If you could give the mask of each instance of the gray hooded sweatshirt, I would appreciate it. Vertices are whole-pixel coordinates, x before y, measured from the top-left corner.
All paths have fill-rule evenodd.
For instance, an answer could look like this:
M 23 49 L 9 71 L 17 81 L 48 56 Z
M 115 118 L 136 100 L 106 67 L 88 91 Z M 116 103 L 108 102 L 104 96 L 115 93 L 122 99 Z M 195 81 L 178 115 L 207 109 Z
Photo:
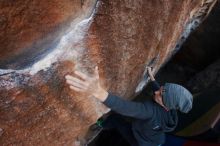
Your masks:
M 135 119 L 132 123 L 132 129 L 134 136 L 138 142 L 139 146 L 157 146 L 164 143 L 165 141 L 165 132 L 169 132 L 174 130 L 177 124 L 178 120 L 177 114 L 176 110 L 171 110 L 167 111 L 161 106 L 153 100 L 149 100 L 144 102 L 138 102 L 128 101 L 116 96 L 109 93 L 108 97 L 107 98 L 103 103 L 114 111 L 122 115 L 132 117 Z

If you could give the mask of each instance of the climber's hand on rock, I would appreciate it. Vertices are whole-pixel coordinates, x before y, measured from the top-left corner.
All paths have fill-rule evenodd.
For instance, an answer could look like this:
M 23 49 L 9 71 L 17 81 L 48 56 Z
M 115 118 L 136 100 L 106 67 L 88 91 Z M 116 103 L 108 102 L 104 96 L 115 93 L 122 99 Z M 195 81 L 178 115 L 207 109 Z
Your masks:
M 153 68 L 148 66 L 146 68 L 149 75 L 153 75 Z
M 153 81 L 155 80 L 153 73 L 154 75 L 153 70 L 153 68 L 152 67 L 148 67 L 147 65 L 146 69 L 147 67 L 147 71 L 149 76 L 152 82 Z
M 95 72 L 93 76 L 89 76 L 81 72 L 77 71 L 73 72 L 79 77 L 74 77 L 70 75 L 67 75 L 65 76 L 67 84 L 69 84 L 70 89 L 74 90 L 78 92 L 83 92 L 94 96 L 100 100 L 104 102 L 108 95 L 108 92 L 104 89 L 101 86 L 99 82 L 99 78 L 98 67 L 96 67 L 95 70 Z

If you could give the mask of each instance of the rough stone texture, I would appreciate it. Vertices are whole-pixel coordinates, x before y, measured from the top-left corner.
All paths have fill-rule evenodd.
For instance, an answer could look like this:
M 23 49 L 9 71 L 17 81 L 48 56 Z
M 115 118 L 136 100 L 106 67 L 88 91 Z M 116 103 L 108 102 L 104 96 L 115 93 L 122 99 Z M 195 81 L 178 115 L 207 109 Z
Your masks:
M 130 97 L 133 93 L 135 87 L 139 88 L 142 87 L 139 83 L 146 65 L 151 65 L 155 67 L 155 71 L 159 69 L 160 65 L 164 63 L 176 50 L 177 43 L 179 42 L 180 37 L 184 37 L 184 33 L 191 30 L 184 30 L 190 19 L 190 16 L 194 14 L 199 7 L 201 3 L 197 1 L 192 2 L 190 1 L 184 1 L 180 2 L 174 1 L 170 2 L 168 1 L 164 2 L 158 1 L 139 1 L 135 2 L 131 1 L 118 1 L 116 2 L 104 1 L 100 3 L 101 7 L 97 12 L 91 27 L 89 37 L 89 45 L 91 49 L 91 53 L 95 59 L 99 58 L 97 62 L 104 68 L 106 72 L 105 75 L 107 79 L 114 80 L 116 81 L 117 86 L 107 83 L 113 90 L 125 97 Z M 112 58 L 114 55 L 114 61 Z M 188 26 L 190 29 L 193 28 Z
M 85 99 L 87 95 L 77 94 L 73 92 L 70 92 L 64 81 L 64 75 L 68 73 L 72 73 L 73 64 L 68 62 L 63 62 L 62 66 L 58 65 L 54 65 L 49 71 L 41 71 L 33 76 L 22 74 L 12 73 L 1 77 L 0 80 L 9 86 L 1 87 L 0 93 L 1 97 L 0 104 L 1 109 L 0 126 L 3 131 L 3 133 L 0 140 L 3 145 L 57 145 L 74 145 L 75 139 L 82 139 L 84 133 L 88 128 L 88 126 L 96 120 L 99 112 L 103 112 L 100 104 L 93 98 L 89 98 Z M 14 88 L 9 87 L 10 83 Z M 97 112 L 97 107 L 99 111 Z
M 84 19 L 89 15 L 94 8 L 96 1 L 94 0 L 81 0 L 49 0 L 45 1 L 31 0 L 15 0 L 17 1 L 9 0 L 1 0 L 0 3 L 0 42 L 1 46 L 0 51 L 0 68 L 14 68 L 19 69 L 26 66 L 34 63 L 34 61 L 38 60 L 44 56 L 59 43 L 60 38 L 63 36 L 70 23 L 74 20 L 77 21 Z
M 220 52 L 219 47 L 220 27 L 220 1 L 215 6 L 207 19 L 198 27 L 196 31 L 192 32 L 183 45 L 180 50 L 174 57 L 158 74 L 157 78 L 163 83 L 168 81 L 171 82 L 175 82 L 181 84 L 183 84 L 189 88 L 193 93 L 197 93 L 209 88 L 216 87 L 220 88 L 218 81 Z
M 218 2 L 213 9 L 213 10 L 207 18 L 198 28 L 198 29 L 191 34 L 186 41 L 186 42 L 182 47 L 182 48 L 177 54 L 174 58 L 173 61 L 174 63 L 177 62 L 182 65 L 184 65 L 196 70 L 196 72 L 202 71 L 204 69 L 218 59 L 219 59 L 220 53 L 219 46 L 220 28 L 220 2 Z
M 115 1 L 101 0 L 97 2 L 86 0 L 77 1 L 65 0 L 60 1 L 50 0 L 43 2 L 35 0 L 11 1 L 3 1 L 0 1 L 0 12 L 1 16 L 0 23 L 0 42 L 1 46 L 0 53 L 0 67 L 6 70 L 1 70 L 0 83 L 0 143 L 3 145 L 76 145 L 76 141 L 83 138 L 89 126 L 107 110 L 101 103 L 89 95 L 81 94 L 69 90 L 64 81 L 64 75 L 69 74 L 73 74 L 73 70 L 79 70 L 91 75 L 93 71 L 94 66 L 98 65 L 100 70 L 101 81 L 104 87 L 113 93 L 128 99 L 142 90 L 142 87 L 146 84 L 147 80 L 143 79 L 144 69 L 146 65 L 151 65 L 157 70 L 178 50 L 178 46 L 187 36 L 191 28 L 195 28 L 195 20 L 200 21 L 209 11 L 215 1 L 193 1 L 189 0 L 179 1 L 165 1 L 153 0 L 147 1 L 143 0 L 133 1 L 121 0 Z
M 216 88 L 220 89 L 220 59 L 218 60 L 209 66 L 204 70 L 201 72 L 197 74 L 192 78 L 191 78 L 189 82 L 187 83 L 189 88 L 195 93 L 198 93 L 208 89 L 215 88 Z

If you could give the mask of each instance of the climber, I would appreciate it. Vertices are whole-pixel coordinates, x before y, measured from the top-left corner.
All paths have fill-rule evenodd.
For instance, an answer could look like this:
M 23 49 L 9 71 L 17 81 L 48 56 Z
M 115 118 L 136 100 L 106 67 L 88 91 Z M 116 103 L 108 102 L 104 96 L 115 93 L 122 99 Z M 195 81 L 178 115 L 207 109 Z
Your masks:
M 83 73 L 75 70 L 75 74 L 79 77 L 74 77 L 70 75 L 65 76 L 66 81 L 71 89 L 79 92 L 83 92 L 92 95 L 98 99 L 112 110 L 119 114 L 114 114 L 109 116 L 100 126 L 104 128 L 113 128 L 117 129 L 122 136 L 129 142 L 131 146 L 159 146 L 165 142 L 165 132 L 169 132 L 174 130 L 177 124 L 178 119 L 177 114 L 177 110 L 184 113 L 188 113 L 192 107 L 192 94 L 188 90 L 183 87 L 179 85 L 170 83 L 166 83 L 164 86 L 160 86 L 155 79 L 151 68 L 147 67 L 148 74 L 151 80 L 152 88 L 154 95 L 152 100 L 148 100 L 144 102 L 140 102 L 128 101 L 121 98 L 117 96 L 112 94 L 104 89 L 100 84 L 99 79 L 98 68 L 96 66 L 94 76 L 90 77 Z M 131 117 L 135 119 L 130 122 L 124 120 L 123 116 Z

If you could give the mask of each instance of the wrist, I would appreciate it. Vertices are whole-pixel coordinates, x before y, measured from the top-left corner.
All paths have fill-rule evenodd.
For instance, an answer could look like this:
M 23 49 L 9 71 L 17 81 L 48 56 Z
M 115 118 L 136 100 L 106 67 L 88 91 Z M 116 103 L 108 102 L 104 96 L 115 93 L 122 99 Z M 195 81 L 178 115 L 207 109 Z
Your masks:
M 149 74 L 150 80 L 153 81 L 155 80 L 154 76 L 151 74 Z
M 98 88 L 94 94 L 92 95 L 94 96 L 99 99 L 99 100 L 103 102 L 107 99 L 108 93 L 105 89 L 101 88 Z
M 153 79 L 149 79 L 152 81 L 155 81 L 154 77 Z
M 150 77 L 151 81 L 155 81 L 155 78 L 154 77 Z

